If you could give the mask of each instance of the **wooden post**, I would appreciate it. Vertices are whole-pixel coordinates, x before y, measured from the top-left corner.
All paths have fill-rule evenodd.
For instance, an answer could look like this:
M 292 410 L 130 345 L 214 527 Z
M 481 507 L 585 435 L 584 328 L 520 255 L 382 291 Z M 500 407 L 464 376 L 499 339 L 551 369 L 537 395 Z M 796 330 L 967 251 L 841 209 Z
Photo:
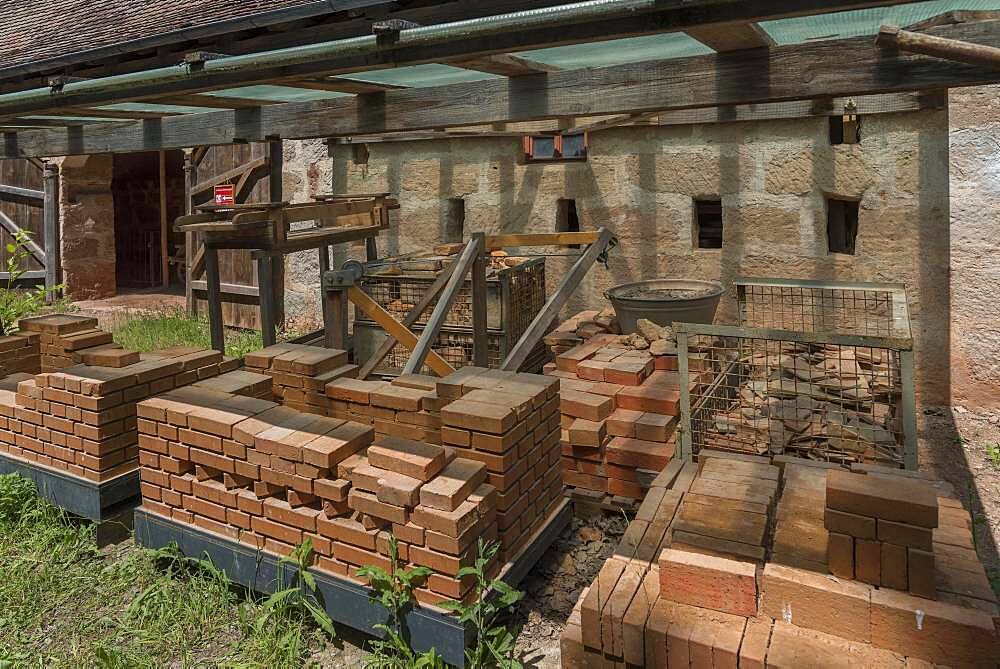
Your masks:
M 276 343 L 276 327 L 274 309 L 274 292 L 272 284 L 273 276 L 271 266 L 272 260 L 271 256 L 263 255 L 257 259 L 258 292 L 260 308 L 260 319 L 263 345 L 267 347 Z
M 282 139 L 268 139 L 268 156 L 269 162 L 268 189 L 270 202 L 280 202 L 283 198 L 282 173 L 283 169 L 283 146 Z M 274 311 L 274 322 L 277 327 L 282 327 L 285 318 L 284 295 L 284 256 L 278 256 L 272 257 L 271 264 L 272 287 Z
M 185 288 L 186 308 L 189 315 L 197 315 L 197 302 L 194 296 L 192 282 L 192 267 L 196 249 L 195 250 L 196 236 L 191 232 L 185 232 Z M 185 178 L 185 215 L 193 214 L 193 187 L 197 177 L 197 167 L 194 163 L 191 149 L 184 152 L 184 163 L 183 167 Z
M 552 322 L 590 268 L 612 240 L 612 233 L 607 229 L 602 227 L 599 231 L 598 239 L 587 247 L 563 278 L 556 289 L 519 339 L 502 364 L 501 369 L 509 371 L 519 371 L 535 347 L 548 330 Z
M 485 236 L 479 236 L 471 239 L 455 263 L 455 269 L 448 282 L 444 288 L 404 368 L 402 373 L 407 374 L 418 373 L 432 348 L 440 330 L 463 283 L 466 275 L 471 270 L 475 257 L 483 255 Z
M 472 295 L 473 364 L 480 367 L 488 367 L 487 302 L 486 263 L 485 246 L 486 242 L 484 233 L 479 232 L 472 235 L 473 239 L 479 249 L 472 267 Z
M 207 306 L 212 348 L 224 353 L 224 333 L 221 294 L 221 284 L 217 249 L 206 246 L 204 255 L 205 259 L 207 292 Z
M 169 226 L 167 212 L 166 171 L 166 152 L 162 150 L 159 153 L 159 202 L 160 224 L 160 233 L 161 238 L 160 243 L 161 263 L 162 285 L 165 289 L 169 287 Z
M 47 161 L 44 166 L 43 175 L 43 238 L 45 249 L 45 286 L 48 290 L 46 297 L 46 301 L 51 303 L 55 298 L 55 293 L 52 289 L 60 283 L 61 276 L 60 257 L 59 202 L 59 171 L 58 166 Z
M 323 309 L 325 344 L 327 348 L 345 350 L 347 334 L 347 295 L 345 289 L 332 289 L 327 292 L 323 304 Z

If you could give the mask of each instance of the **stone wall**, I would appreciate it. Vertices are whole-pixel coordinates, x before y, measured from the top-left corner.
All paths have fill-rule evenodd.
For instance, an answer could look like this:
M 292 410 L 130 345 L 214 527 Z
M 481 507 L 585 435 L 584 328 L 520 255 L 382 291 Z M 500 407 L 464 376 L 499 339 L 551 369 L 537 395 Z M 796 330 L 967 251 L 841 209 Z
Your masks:
M 951 286 L 950 319 L 941 320 L 940 326 L 950 331 L 951 384 L 953 402 L 993 408 L 1000 407 L 1000 394 L 996 391 L 1000 378 L 1000 275 L 1000 237 L 997 233 L 997 225 L 1000 220 L 1000 86 L 954 89 L 949 92 L 950 127 L 949 152 L 951 204 L 951 235 L 950 280 Z
M 113 157 L 109 153 L 87 156 L 68 156 L 61 161 L 59 201 L 61 234 L 61 262 L 66 293 L 73 299 L 96 299 L 113 296 L 116 291 L 116 273 L 114 207 L 111 186 L 113 171 Z
M 567 311 L 603 301 L 602 291 L 618 283 L 657 277 L 684 277 L 720 280 L 729 287 L 737 275 L 903 282 L 907 285 L 917 349 L 918 387 L 924 401 L 936 403 L 948 401 L 948 355 L 950 311 L 948 277 L 948 114 L 944 110 L 865 116 L 861 144 L 830 146 L 826 118 L 689 126 L 612 129 L 593 135 L 587 162 L 524 164 L 517 138 L 486 138 L 370 145 L 367 164 L 355 164 L 350 146 L 337 148 L 332 164 L 332 189 L 336 192 L 398 192 L 402 209 L 394 214 L 392 228 L 380 241 L 384 253 L 426 250 L 444 236 L 449 198 L 465 198 L 465 233 L 554 232 L 559 198 L 574 198 L 582 230 L 608 225 L 622 243 L 612 254 L 609 269 L 592 269 Z M 854 256 L 827 254 L 825 196 L 860 200 L 858 244 Z M 694 199 L 721 199 L 724 211 L 723 249 L 694 249 Z M 329 185 L 308 183 L 308 173 L 325 174 L 332 161 L 320 158 L 317 166 L 288 164 L 302 193 Z M 571 261 L 552 257 L 546 264 L 551 289 Z M 734 297 L 730 291 L 718 316 L 720 322 L 734 321 Z

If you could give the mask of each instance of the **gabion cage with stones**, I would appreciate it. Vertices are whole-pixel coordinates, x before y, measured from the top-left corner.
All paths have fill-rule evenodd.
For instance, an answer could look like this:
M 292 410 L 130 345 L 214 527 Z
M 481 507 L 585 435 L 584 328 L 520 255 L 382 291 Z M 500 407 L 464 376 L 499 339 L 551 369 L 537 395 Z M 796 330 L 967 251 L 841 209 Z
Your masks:
M 865 462 L 916 468 L 915 419 L 913 397 L 913 356 L 904 288 L 899 285 L 756 279 L 736 280 L 741 327 L 686 324 L 677 325 L 679 366 L 692 374 L 691 384 L 682 391 L 682 453 L 696 453 L 703 448 L 757 454 L 783 454 L 834 462 Z

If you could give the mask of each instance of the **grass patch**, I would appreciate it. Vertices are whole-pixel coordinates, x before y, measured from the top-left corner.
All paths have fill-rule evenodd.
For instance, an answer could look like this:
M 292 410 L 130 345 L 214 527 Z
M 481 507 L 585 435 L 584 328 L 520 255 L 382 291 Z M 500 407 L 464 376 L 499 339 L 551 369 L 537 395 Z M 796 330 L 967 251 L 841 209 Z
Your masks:
M 0 475 L 0 617 L 0 667 L 190 667 L 194 666 L 299 667 L 326 643 L 321 633 L 296 609 L 276 611 L 250 598 L 208 563 L 190 564 L 169 551 L 147 551 L 129 541 L 101 552 L 95 545 L 92 526 L 70 524 L 59 509 L 36 497 L 34 484 L 16 475 Z
M 192 316 L 181 312 L 153 315 L 141 315 L 127 320 L 114 328 L 112 333 L 114 341 L 126 349 L 142 352 L 148 352 L 172 346 L 183 345 L 198 346 L 204 348 L 211 348 L 211 339 L 207 320 Z M 243 357 L 246 353 L 261 349 L 263 345 L 261 333 L 257 331 L 232 328 L 225 328 L 225 340 L 226 356 Z

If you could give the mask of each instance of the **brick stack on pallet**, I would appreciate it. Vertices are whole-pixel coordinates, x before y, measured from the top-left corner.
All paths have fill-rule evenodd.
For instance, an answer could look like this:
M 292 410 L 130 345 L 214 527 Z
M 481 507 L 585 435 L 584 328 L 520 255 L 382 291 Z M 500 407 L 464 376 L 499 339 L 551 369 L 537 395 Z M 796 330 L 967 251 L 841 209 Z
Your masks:
M 933 548 L 933 531 L 938 526 L 939 510 L 937 496 L 933 487 L 926 482 L 899 478 L 892 480 L 838 470 L 829 470 L 826 479 L 825 527 L 829 532 L 829 570 L 838 577 L 905 591 L 931 599 L 935 597 L 935 566 Z
M 478 540 L 496 537 L 496 491 L 486 483 L 485 469 L 480 463 L 456 457 L 452 449 L 395 437 L 376 438 L 371 426 L 302 412 L 267 401 L 186 387 L 140 403 L 142 503 L 147 510 L 278 555 L 286 555 L 305 539 L 310 539 L 318 555 L 316 566 L 340 577 L 353 578 L 357 567 L 369 565 L 389 566 L 389 532 L 398 539 L 400 565 L 424 565 L 435 571 L 416 591 L 417 600 L 428 605 L 470 596 L 473 582 L 455 577 L 460 568 L 471 565 L 478 555 Z
M 99 329 L 96 318 L 67 314 L 53 314 L 19 319 L 18 326 L 21 331 L 35 333 L 39 338 L 41 355 L 40 364 L 40 372 L 53 371 L 69 367 L 81 361 L 74 359 L 74 353 L 90 348 L 113 346 L 111 334 Z
M 744 558 L 702 548 L 661 544 L 662 550 L 650 561 L 633 550 L 635 535 L 648 535 L 653 523 L 638 519 L 630 525 L 616 555 L 605 563 L 592 585 L 584 591 L 565 628 L 561 642 L 563 666 L 728 667 L 877 666 L 881 667 L 964 666 L 996 666 L 1000 660 L 1000 638 L 996 628 L 997 606 L 979 562 L 971 545 L 971 518 L 956 500 L 944 496 L 949 486 L 921 481 L 936 490 L 940 524 L 933 532 L 935 552 L 952 560 L 946 576 L 939 568 L 937 601 L 885 587 L 832 576 L 825 570 L 824 557 L 803 562 L 823 567 L 821 572 Z M 781 492 L 777 499 L 776 536 L 785 524 L 795 523 L 798 511 L 819 499 L 822 520 L 828 465 L 781 455 Z M 680 481 L 657 497 L 662 501 L 675 489 L 680 496 L 680 512 L 673 501 L 664 506 L 648 495 L 642 509 L 655 509 L 653 522 L 666 523 L 668 535 L 677 525 L 689 496 L 696 496 L 700 475 L 694 482 Z M 877 485 L 919 479 L 920 475 L 870 465 L 864 473 Z M 702 473 L 713 468 L 712 460 L 735 467 L 750 460 L 737 454 L 701 453 Z M 942 593 L 941 583 L 959 592 Z
M 272 376 L 274 398 L 283 404 L 301 411 L 327 416 L 329 402 L 325 394 L 325 385 L 339 378 L 356 376 L 357 366 L 348 363 L 347 351 L 290 343 L 281 343 L 247 354 L 244 359 L 244 363 L 249 371 Z
M 555 358 L 596 335 L 611 334 L 616 335 L 621 334 L 621 329 L 613 309 L 607 308 L 600 311 L 594 310 L 588 310 L 580 312 L 555 327 L 543 340 Z
M 440 400 L 436 393 L 436 377 L 412 374 L 399 376 L 391 382 L 378 380 L 360 380 L 353 378 L 343 378 L 327 384 L 326 393 L 329 400 L 328 415 L 371 425 L 378 436 L 385 435 L 406 437 L 432 444 L 441 444 L 441 425 L 440 410 L 444 400 Z
M 674 454 L 676 446 L 675 430 L 680 410 L 680 389 L 675 346 L 664 338 L 652 340 L 665 345 L 655 349 L 659 354 L 653 355 L 648 339 L 640 334 L 620 336 L 599 333 L 558 356 L 545 372 L 561 379 L 563 477 L 575 498 L 600 504 L 642 499 L 650 481 Z M 643 321 L 649 336 L 669 336 L 668 330 Z M 698 383 L 701 375 L 693 373 L 689 382 Z
M 441 409 L 441 434 L 443 442 L 463 457 L 485 464 L 489 481 L 497 490 L 497 521 L 506 559 L 510 559 L 524 547 L 562 501 L 562 483 L 559 460 L 560 436 L 558 382 L 543 376 L 465 367 L 437 383 L 437 396 L 443 400 L 455 399 Z
M 22 373 L 37 373 L 41 370 L 40 337 L 37 333 L 26 332 L 8 336 L 0 337 L 0 377 Z
M 4 424 L 0 434 L 0 452 L 7 456 L 58 469 L 94 482 L 102 482 L 137 469 L 136 402 L 170 389 L 215 376 L 238 365 L 238 360 L 223 360 L 221 353 L 188 347 L 178 347 L 142 355 L 139 362 L 119 367 L 94 366 L 81 364 L 19 380 L 16 391 L 0 390 L 0 410 Z

